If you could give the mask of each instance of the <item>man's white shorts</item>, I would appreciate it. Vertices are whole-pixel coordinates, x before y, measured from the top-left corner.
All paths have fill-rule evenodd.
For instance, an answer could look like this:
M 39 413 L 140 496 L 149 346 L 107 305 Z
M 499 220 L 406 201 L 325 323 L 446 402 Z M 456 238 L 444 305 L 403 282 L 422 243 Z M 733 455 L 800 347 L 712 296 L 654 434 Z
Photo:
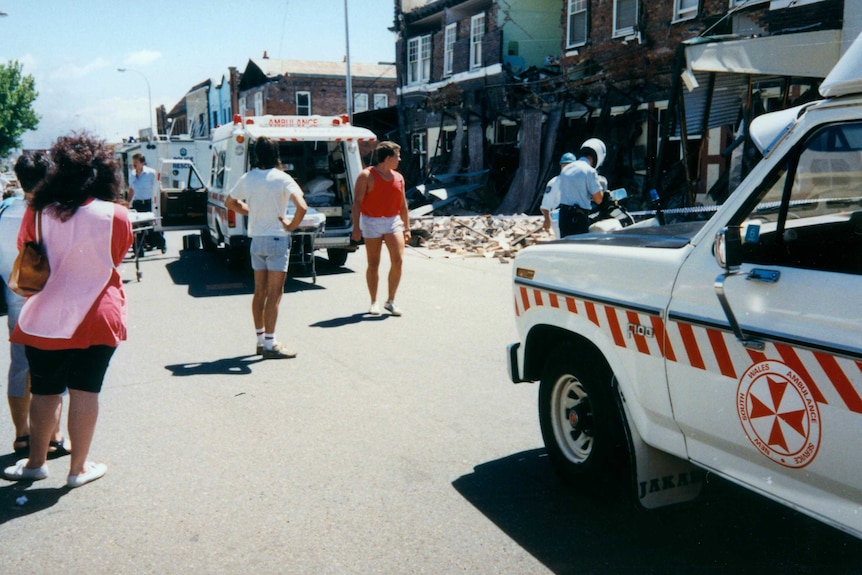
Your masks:
M 404 229 L 400 215 L 389 217 L 371 217 L 364 214 L 360 214 L 360 229 L 364 238 L 371 239 L 382 238 L 384 235 L 391 234 L 403 233 Z

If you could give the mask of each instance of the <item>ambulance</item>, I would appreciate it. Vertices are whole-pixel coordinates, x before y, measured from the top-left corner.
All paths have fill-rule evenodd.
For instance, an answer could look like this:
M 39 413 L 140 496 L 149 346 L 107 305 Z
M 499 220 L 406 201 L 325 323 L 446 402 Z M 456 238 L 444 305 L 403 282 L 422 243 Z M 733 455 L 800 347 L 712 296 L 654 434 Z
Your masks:
M 207 227 L 202 233 L 204 247 L 223 245 L 241 257 L 247 252 L 250 240 L 247 234 L 247 217 L 226 208 L 224 203 L 230 191 L 242 175 L 254 167 L 253 149 L 256 139 L 266 136 L 278 142 L 283 169 L 294 178 L 303 190 L 307 205 L 326 217 L 322 232 L 315 239 L 315 249 L 326 249 L 330 263 L 343 266 L 349 253 L 357 248 L 351 245 L 353 185 L 363 166 L 360 146 L 371 148 L 377 137 L 370 130 L 350 125 L 347 116 L 279 116 L 273 115 L 242 117 L 236 114 L 232 124 L 218 127 L 212 134 L 211 183 L 207 208 Z
M 708 221 L 655 226 L 634 225 L 611 233 L 592 233 L 526 248 L 513 261 L 513 291 L 518 340 L 508 347 L 507 361 L 512 382 L 538 382 L 538 418 L 546 449 L 557 470 L 583 492 L 599 492 L 616 483 L 645 509 L 695 499 L 707 473 L 713 473 L 857 537 L 862 537 L 862 396 L 862 35 L 820 85 L 821 100 L 756 118 L 749 131 L 763 158 Z

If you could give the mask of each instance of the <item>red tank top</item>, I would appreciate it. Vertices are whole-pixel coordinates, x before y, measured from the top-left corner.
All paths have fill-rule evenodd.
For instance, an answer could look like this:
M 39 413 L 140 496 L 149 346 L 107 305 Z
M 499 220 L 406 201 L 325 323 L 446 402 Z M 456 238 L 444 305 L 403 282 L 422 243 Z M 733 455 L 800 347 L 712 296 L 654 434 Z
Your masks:
M 366 194 L 362 201 L 361 214 L 372 217 L 391 217 L 399 214 L 403 203 L 404 191 L 404 183 L 403 176 L 395 171 L 391 172 L 394 178 L 390 181 L 384 179 L 375 168 L 370 168 L 373 179 L 373 186 Z

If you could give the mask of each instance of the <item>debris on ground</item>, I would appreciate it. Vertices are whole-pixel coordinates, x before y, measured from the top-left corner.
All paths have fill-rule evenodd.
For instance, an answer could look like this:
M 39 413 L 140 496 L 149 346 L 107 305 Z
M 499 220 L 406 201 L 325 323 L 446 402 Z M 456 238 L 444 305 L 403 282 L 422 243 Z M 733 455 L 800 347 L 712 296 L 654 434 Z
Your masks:
M 477 215 L 473 216 L 432 216 L 412 218 L 410 224 L 412 238 L 410 244 L 415 247 L 424 247 L 430 249 L 441 249 L 457 256 L 473 256 L 499 259 L 503 262 L 508 262 L 521 249 L 539 242 L 554 239 L 551 234 L 543 230 L 543 218 L 539 216 L 503 216 Z

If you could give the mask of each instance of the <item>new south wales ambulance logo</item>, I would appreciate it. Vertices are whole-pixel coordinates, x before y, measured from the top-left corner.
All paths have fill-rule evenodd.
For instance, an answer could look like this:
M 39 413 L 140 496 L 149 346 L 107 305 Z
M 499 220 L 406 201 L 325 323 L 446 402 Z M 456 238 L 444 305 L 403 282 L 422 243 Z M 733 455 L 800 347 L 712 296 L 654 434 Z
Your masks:
M 740 379 L 737 394 L 737 411 L 743 428 L 749 439 L 761 453 L 782 466 L 793 468 L 802 468 L 812 462 L 819 449 L 821 434 L 821 422 L 818 406 L 806 384 L 798 374 L 782 362 L 769 360 L 752 365 Z

